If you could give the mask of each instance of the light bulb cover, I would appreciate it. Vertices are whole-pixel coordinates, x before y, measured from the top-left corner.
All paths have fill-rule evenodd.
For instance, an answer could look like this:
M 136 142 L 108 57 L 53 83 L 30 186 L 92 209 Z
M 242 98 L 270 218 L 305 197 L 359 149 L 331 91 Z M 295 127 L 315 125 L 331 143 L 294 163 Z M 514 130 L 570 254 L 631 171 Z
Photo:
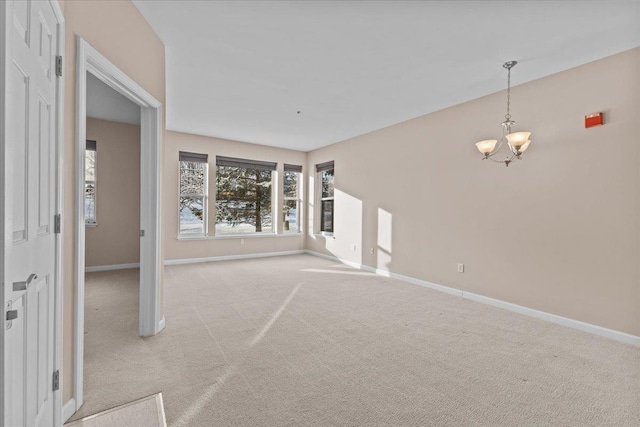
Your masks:
M 494 150 L 498 140 L 492 139 L 494 140 L 485 140 L 478 142 L 475 144 L 480 152 L 483 154 L 487 155 L 491 153 Z
M 530 144 L 531 142 L 531 140 L 527 140 L 519 149 L 518 151 L 521 153 L 525 152 Z
M 508 145 L 516 149 L 516 150 L 523 151 L 519 149 L 525 144 L 530 141 L 529 136 L 530 138 L 531 132 L 524 132 L 517 132 L 506 135 L 505 139 L 506 138 L 508 142 Z

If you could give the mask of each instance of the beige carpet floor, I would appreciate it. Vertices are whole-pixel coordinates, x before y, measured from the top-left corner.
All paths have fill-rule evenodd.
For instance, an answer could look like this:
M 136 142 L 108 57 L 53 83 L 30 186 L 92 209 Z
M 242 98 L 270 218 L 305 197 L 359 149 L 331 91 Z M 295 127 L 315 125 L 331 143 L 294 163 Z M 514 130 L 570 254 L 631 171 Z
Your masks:
M 137 269 L 86 274 L 85 403 L 74 419 L 162 391 L 168 426 L 471 426 L 640 426 L 640 349 L 578 331 L 403 282 L 366 273 L 321 258 L 301 256 L 171 266 L 164 269 L 166 329 L 156 337 L 142 339 L 137 336 L 138 300 Z

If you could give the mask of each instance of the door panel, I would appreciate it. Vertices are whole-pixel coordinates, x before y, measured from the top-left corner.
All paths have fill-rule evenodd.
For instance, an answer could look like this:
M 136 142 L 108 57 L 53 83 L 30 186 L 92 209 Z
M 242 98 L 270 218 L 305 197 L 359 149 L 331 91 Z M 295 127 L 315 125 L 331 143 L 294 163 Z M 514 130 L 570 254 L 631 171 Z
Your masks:
M 13 21 L 16 32 L 17 37 L 16 38 L 21 41 L 28 45 L 29 44 L 30 28 L 30 20 L 31 12 L 30 14 L 31 5 L 31 1 L 19 1 L 15 2 L 13 14 L 8 15 L 13 17 Z
M 53 33 L 46 21 L 46 19 L 40 12 L 39 17 L 39 45 L 38 47 L 40 59 L 40 63 L 45 76 L 50 80 L 52 79 L 52 71 L 54 58 L 53 57 Z
M 54 289 L 51 285 L 51 277 L 48 275 L 36 285 L 36 293 L 33 297 L 34 311 L 34 324 L 36 331 L 36 351 L 37 359 L 36 364 L 37 368 L 36 375 L 36 389 L 34 394 L 36 406 L 36 426 L 47 425 L 48 421 L 52 419 L 53 412 L 52 397 L 52 383 L 53 359 L 49 355 L 53 354 L 53 324 L 50 320 L 54 317 Z
M 27 183 L 28 169 L 27 154 L 29 131 L 28 127 L 29 109 L 29 79 L 24 71 L 14 62 L 11 67 L 9 85 L 7 89 L 9 102 L 12 107 L 7 110 L 7 131 L 11 147 L 7 148 L 11 150 L 11 161 L 14 171 L 10 174 L 14 191 L 10 206 L 12 206 L 13 242 L 16 243 L 27 239 Z
M 6 216 L 11 233 L 5 236 L 5 275 L 4 279 L 5 309 L 17 310 L 17 317 L 5 332 L 5 369 L 7 380 L 4 386 L 5 412 L 4 426 L 53 426 L 53 393 L 55 302 L 55 236 L 52 229 L 55 201 L 55 118 L 56 79 L 54 71 L 57 21 L 48 1 L 22 1 L 7 2 L 7 16 L 13 27 L 7 38 L 7 67 L 9 74 L 7 93 L 6 150 L 5 169 Z M 35 275 L 28 285 L 23 284 L 31 275 Z
M 52 301 L 49 283 L 49 275 L 37 285 L 35 300 L 36 305 L 35 310 L 37 318 L 37 350 L 36 354 L 38 355 L 37 372 L 38 383 L 37 390 L 37 404 L 40 409 L 46 401 L 48 394 L 49 380 L 46 375 L 50 370 L 48 354 L 50 353 L 52 343 L 49 341 L 52 335 L 49 329 L 52 325 L 47 321 L 50 318 Z
M 49 232 L 49 226 L 53 216 L 51 198 L 53 187 L 50 179 L 50 172 L 52 168 L 50 161 L 53 159 L 51 145 L 51 125 L 52 121 L 50 104 L 40 95 L 38 118 L 39 122 L 38 149 L 38 166 L 37 170 L 38 180 L 38 225 L 37 234 L 40 236 Z

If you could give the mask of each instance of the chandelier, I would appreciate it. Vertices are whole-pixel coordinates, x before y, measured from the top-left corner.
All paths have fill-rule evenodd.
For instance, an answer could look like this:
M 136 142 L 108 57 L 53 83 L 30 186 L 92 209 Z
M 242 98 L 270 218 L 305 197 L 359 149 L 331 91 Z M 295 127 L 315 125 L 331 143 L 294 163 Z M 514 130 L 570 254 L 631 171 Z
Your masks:
M 502 124 L 502 136 L 500 140 L 485 140 L 475 143 L 478 149 L 484 156 L 482 160 L 489 159 L 497 163 L 503 163 L 508 167 L 510 163 L 516 159 L 521 159 L 521 155 L 527 150 L 531 142 L 530 138 L 531 132 L 512 132 L 512 127 L 516 123 L 511 119 L 510 110 L 510 82 L 511 70 L 517 63 L 517 61 L 509 61 L 502 65 L 508 70 L 507 105 L 507 111 L 505 116 L 505 120 Z M 496 160 L 491 157 L 498 153 L 505 139 L 511 152 L 504 160 Z M 496 144 L 500 143 L 496 149 Z

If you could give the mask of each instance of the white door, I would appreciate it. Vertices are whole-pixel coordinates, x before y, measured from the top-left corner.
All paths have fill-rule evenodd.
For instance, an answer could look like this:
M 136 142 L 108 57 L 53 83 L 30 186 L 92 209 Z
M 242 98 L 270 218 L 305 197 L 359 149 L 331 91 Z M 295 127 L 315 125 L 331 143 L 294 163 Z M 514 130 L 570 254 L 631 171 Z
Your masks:
M 48 1 L 22 0 L 7 2 L 5 21 L 7 33 L 6 80 L 5 172 L 5 268 L 3 280 L 5 316 L 16 317 L 10 321 L 5 320 L 5 381 L 4 388 L 5 426 L 52 426 L 54 410 L 53 388 L 55 265 L 54 210 L 55 206 L 55 126 L 57 20 Z

